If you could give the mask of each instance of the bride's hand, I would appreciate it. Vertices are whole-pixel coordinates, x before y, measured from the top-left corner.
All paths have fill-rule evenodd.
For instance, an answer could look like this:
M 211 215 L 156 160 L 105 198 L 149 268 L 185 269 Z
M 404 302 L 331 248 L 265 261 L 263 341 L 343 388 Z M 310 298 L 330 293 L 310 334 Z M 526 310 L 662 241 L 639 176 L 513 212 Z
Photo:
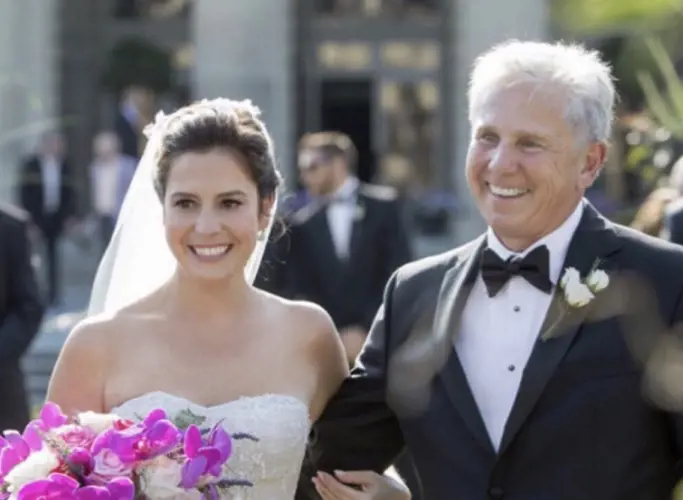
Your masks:
M 370 471 L 361 471 L 343 472 L 339 471 L 335 473 L 336 477 L 320 471 L 313 480 L 316 489 L 321 496 L 323 500 L 411 500 L 411 495 L 408 488 L 389 477 Z M 360 490 L 346 485 L 356 485 Z

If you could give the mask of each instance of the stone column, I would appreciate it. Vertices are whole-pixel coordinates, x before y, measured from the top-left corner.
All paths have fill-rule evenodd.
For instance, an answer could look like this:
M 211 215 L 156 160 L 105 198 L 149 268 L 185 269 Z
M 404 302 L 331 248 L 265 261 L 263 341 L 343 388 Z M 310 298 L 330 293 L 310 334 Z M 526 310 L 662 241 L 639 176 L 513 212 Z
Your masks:
M 195 98 L 229 97 L 242 99 L 249 98 L 262 110 L 264 119 L 274 140 L 278 162 L 286 179 L 294 178 L 293 163 L 296 125 L 294 102 L 295 55 L 294 0 L 202 0 L 194 3 L 193 34 L 195 58 L 192 79 Z
M 0 0 L 0 97 L 0 200 L 15 201 L 16 171 L 19 160 L 34 147 L 40 134 L 58 123 L 57 111 L 58 81 L 58 2 L 38 0 Z
M 470 137 L 470 129 L 467 117 L 467 87 L 471 68 L 476 57 L 497 43 L 513 38 L 528 40 L 548 40 L 550 33 L 549 9 L 548 0 L 456 0 L 451 17 L 454 48 L 452 52 L 454 59 L 452 66 L 455 97 L 452 101 L 454 106 L 452 112 L 454 137 L 452 143 L 453 185 L 462 208 L 454 228 L 456 244 L 463 243 L 478 235 L 485 227 L 467 187 L 464 170 L 467 150 Z

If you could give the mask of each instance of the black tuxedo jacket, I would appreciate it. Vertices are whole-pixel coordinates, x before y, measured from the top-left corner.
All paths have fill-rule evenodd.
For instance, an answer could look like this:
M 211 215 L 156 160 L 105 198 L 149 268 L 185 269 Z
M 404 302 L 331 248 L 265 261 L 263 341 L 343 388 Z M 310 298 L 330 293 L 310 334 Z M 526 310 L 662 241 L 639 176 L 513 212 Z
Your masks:
M 296 213 L 287 222 L 284 235 L 275 234 L 276 241 L 266 253 L 257 286 L 286 297 L 312 301 L 323 307 L 331 316 L 338 328 L 357 325 L 369 330 L 382 298 L 384 288 L 392 273 L 411 258 L 410 243 L 402 221 L 400 205 L 393 189 L 374 185 L 361 184 L 356 194 L 356 204 L 348 259 L 342 261 L 337 257 L 327 218 L 326 205 L 322 202 L 313 202 Z
M 0 204 L 0 429 L 17 429 L 21 431 L 28 421 L 29 416 L 22 372 L 20 366 L 20 361 L 38 331 L 43 315 L 43 307 L 31 261 L 31 252 L 28 235 L 28 215 L 16 208 Z
M 453 345 L 460 316 L 477 273 L 485 237 L 443 254 L 409 264 L 396 271 L 388 284 L 383 302 L 357 366 L 316 424 L 298 498 L 315 498 L 307 477 L 316 470 L 386 469 L 407 446 L 414 460 L 425 500 L 462 499 L 565 500 L 668 500 L 681 472 L 679 468 L 683 451 L 683 420 L 677 412 L 663 410 L 662 402 L 679 409 L 682 402 L 662 397 L 683 383 L 667 368 L 682 362 L 680 329 L 683 312 L 683 249 L 606 221 L 588 205 L 568 250 L 565 266 L 577 268 L 583 276 L 596 266 L 609 274 L 611 283 L 585 307 L 569 308 L 560 289 L 556 290 L 542 331 L 553 333 L 546 341 L 539 337 L 525 370 L 498 452 L 494 450 Z
M 44 181 L 39 157 L 31 156 L 21 165 L 21 172 L 19 196 L 23 208 L 27 210 L 33 220 L 44 232 L 57 234 L 61 232 L 64 221 L 76 213 L 76 194 L 75 179 L 70 169 L 68 161 L 63 161 L 61 166 L 60 189 L 60 203 L 54 218 L 47 217 L 44 205 Z

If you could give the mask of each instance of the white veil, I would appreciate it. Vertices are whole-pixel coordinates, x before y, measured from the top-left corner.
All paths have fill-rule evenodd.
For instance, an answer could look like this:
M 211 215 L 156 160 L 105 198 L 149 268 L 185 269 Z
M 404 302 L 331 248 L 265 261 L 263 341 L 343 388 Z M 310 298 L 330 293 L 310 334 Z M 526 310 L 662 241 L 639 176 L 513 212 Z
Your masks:
M 177 264 L 166 242 L 163 223 L 163 208 L 154 188 L 153 179 L 157 157 L 157 152 L 161 142 L 161 133 L 168 118 L 160 112 L 153 124 L 144 130 L 149 140 L 123 202 L 113 235 L 99 265 L 94 281 L 87 315 L 115 312 L 148 295 L 162 286 L 174 273 Z M 245 279 L 252 284 L 257 275 L 275 218 L 271 217 L 268 226 L 259 239 L 245 267 Z M 277 199 L 273 207 L 273 213 L 277 204 Z M 225 102 L 229 105 L 230 101 L 219 99 Z

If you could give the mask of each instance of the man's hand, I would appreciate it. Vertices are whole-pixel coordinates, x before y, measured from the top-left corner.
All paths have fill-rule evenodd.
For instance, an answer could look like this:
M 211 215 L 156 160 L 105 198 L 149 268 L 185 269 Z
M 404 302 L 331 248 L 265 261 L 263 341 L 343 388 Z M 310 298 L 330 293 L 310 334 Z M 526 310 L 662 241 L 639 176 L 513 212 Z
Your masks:
M 411 500 L 411 493 L 406 486 L 385 475 L 380 475 L 372 471 L 354 471 L 348 472 L 336 471 L 334 476 L 320 471 L 313 479 L 313 483 L 323 500 Z M 353 485 L 360 489 L 353 488 L 347 485 Z
M 341 339 L 345 349 L 350 366 L 353 365 L 365 342 L 368 333 L 360 327 L 356 326 L 352 326 L 342 329 L 340 332 Z

